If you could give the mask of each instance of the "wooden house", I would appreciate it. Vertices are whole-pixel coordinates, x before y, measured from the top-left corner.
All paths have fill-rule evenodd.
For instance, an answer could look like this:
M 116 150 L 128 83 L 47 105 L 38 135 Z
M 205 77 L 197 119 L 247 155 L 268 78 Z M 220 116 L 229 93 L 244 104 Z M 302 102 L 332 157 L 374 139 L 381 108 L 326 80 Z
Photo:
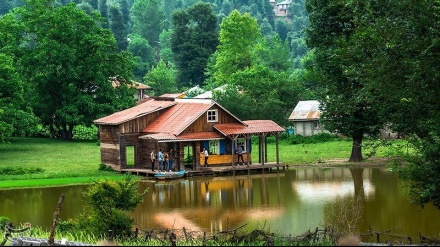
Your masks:
M 243 144 L 244 148 L 243 156 L 246 164 L 253 163 L 251 139 L 252 136 L 258 136 L 259 142 L 258 148 L 259 152 L 258 163 L 263 163 L 267 161 L 266 146 L 266 136 L 276 136 L 277 158 L 277 165 L 279 161 L 278 152 L 278 137 L 285 129 L 270 120 L 258 120 L 242 121 L 212 99 L 182 99 L 174 97 L 154 97 L 133 107 L 93 121 L 99 128 L 101 163 L 119 168 L 127 168 L 127 150 L 133 153 L 135 168 L 150 168 L 150 154 L 153 148 L 156 152 L 160 149 L 168 150 L 172 148 L 176 151 L 175 164 L 183 165 L 184 159 L 184 148 L 191 147 L 192 152 L 191 156 L 194 171 L 204 162 L 204 156 L 201 152 L 204 146 L 209 151 L 209 166 L 217 166 L 234 165 L 238 162 L 235 150 L 238 144 Z

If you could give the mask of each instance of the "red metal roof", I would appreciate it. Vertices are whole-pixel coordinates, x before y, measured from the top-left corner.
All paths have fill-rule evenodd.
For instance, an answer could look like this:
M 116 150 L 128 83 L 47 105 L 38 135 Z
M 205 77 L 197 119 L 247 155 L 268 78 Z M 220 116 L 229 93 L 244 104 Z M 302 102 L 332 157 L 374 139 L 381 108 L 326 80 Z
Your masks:
M 177 104 L 176 102 L 172 101 L 150 100 L 138 105 L 125 110 L 120 111 L 105 117 L 98 119 L 94 120 L 95 125 L 96 124 L 117 125 L 153 112 L 164 109 Z
M 177 136 L 182 132 L 192 123 L 196 120 L 210 108 L 213 104 L 213 102 L 209 100 L 210 101 L 199 100 L 199 102 L 190 101 L 186 102 L 179 101 L 175 106 L 169 109 L 159 116 L 156 120 L 146 127 L 144 128 L 142 132 L 151 133 L 165 133 L 172 134 Z
M 217 124 L 213 127 L 226 136 L 234 135 L 249 134 L 267 133 L 282 132 L 286 130 L 271 120 L 250 120 L 248 121 L 243 121 L 244 125 L 236 123 Z

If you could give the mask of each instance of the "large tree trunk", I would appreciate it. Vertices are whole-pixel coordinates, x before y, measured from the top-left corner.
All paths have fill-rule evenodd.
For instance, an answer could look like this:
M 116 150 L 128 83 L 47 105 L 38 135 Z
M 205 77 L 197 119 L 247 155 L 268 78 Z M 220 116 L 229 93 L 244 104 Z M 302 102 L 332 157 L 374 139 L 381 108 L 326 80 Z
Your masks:
M 67 127 L 67 124 L 63 124 L 62 131 L 61 139 L 63 140 L 67 140 L 69 141 L 73 140 L 73 125 L 69 124 Z
M 358 135 L 360 136 L 353 136 L 352 150 L 351 155 L 349 161 L 352 162 L 358 162 L 363 161 L 362 150 L 362 135 Z

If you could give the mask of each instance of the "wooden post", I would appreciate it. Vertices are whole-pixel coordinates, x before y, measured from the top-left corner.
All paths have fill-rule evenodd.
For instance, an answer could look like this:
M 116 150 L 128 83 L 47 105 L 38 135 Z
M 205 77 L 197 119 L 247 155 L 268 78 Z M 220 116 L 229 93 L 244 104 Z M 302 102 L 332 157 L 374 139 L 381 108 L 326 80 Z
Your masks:
M 49 238 L 48 241 L 48 245 L 50 246 L 54 246 L 54 238 L 55 230 L 57 226 L 57 223 L 59 219 L 59 212 L 60 214 L 62 204 L 64 200 L 64 194 L 62 194 L 57 205 L 56 210 L 54 214 L 54 217 L 52 222 L 52 226 L 50 232 Z
M 277 133 L 275 134 L 276 142 L 276 161 L 277 167 L 278 169 L 279 161 L 279 134 Z

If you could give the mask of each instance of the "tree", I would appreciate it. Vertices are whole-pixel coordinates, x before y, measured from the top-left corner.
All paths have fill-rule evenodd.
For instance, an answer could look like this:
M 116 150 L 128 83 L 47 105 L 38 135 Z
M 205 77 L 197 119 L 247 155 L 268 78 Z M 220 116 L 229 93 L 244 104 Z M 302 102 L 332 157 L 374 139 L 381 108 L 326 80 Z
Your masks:
M 127 28 L 125 24 L 124 19 L 121 12 L 118 7 L 114 6 L 110 6 L 110 27 L 113 33 L 117 43 L 119 51 L 123 51 L 127 49 L 128 44 L 127 37 L 128 31 L 127 33 Z
M 270 119 L 283 126 L 288 125 L 288 117 L 292 110 L 292 102 L 297 102 L 300 98 L 303 88 L 301 84 L 289 78 L 289 74 L 285 72 L 275 71 L 262 65 L 255 65 L 254 67 L 238 71 L 231 76 L 225 90 L 219 90 L 215 92 L 213 96 L 216 101 L 229 110 L 233 114 L 239 116 L 242 120 L 263 119 Z
M 440 209 L 440 162 L 440 128 L 437 124 L 440 120 L 440 107 L 436 93 L 440 79 L 440 28 L 439 1 L 431 1 L 427 0 L 415 1 L 378 2 L 376 9 L 380 10 L 381 15 L 367 26 L 359 31 L 355 37 L 358 43 L 362 42 L 365 50 L 362 57 L 362 67 L 346 67 L 351 74 L 361 74 L 366 76 L 371 80 L 370 90 L 374 90 L 376 102 L 381 102 L 382 108 L 379 112 L 393 130 L 408 137 L 409 143 L 414 150 L 413 155 L 401 155 L 407 158 L 404 165 L 395 167 L 399 174 L 410 181 L 410 192 L 414 201 L 423 206 L 429 202 Z
M 100 18 L 96 13 L 89 16 L 71 3 L 65 6 L 53 7 L 53 0 L 34 0 L 11 14 L 17 22 L 23 23 L 26 27 L 25 35 L 20 36 L 22 45 L 17 47 L 16 54 L 19 59 L 20 68 L 30 90 L 30 98 L 34 111 L 41 119 L 43 125 L 48 127 L 54 135 L 66 140 L 71 140 L 73 129 L 76 125 L 91 125 L 93 120 L 119 110 L 125 109 L 134 105 L 133 89 L 126 86 L 130 83 L 130 78 L 133 67 L 133 60 L 131 55 L 126 52 L 117 53 L 117 48 L 115 40 L 110 30 L 102 28 L 98 25 Z
M 357 2 L 345 3 L 335 0 L 307 0 L 306 9 L 309 14 L 310 26 L 307 30 L 307 44 L 309 48 L 314 49 L 314 67 L 309 68 L 319 75 L 317 83 L 320 90 L 318 96 L 322 112 L 321 119 L 325 128 L 332 132 L 351 137 L 353 141 L 350 161 L 362 161 L 362 143 L 364 135 L 377 136 L 384 123 L 378 113 L 382 106 L 376 102 L 370 87 L 368 78 L 351 72 L 347 70 L 348 66 L 359 68 L 362 64 L 362 60 L 359 60 L 359 55 L 364 54 L 363 47 L 353 38 L 356 30 L 368 23 L 356 21 L 362 19 L 363 11 L 369 13 L 365 6 Z
M 176 77 L 176 73 L 175 69 L 171 65 L 167 66 L 163 60 L 160 60 L 157 66 L 151 70 L 145 75 L 144 80 L 145 83 L 154 89 L 155 95 L 161 95 L 167 93 L 173 93 L 177 91 Z
M 105 23 L 103 25 L 104 28 L 107 28 L 109 25 L 109 13 L 108 9 L 107 0 L 100 0 L 99 5 L 99 11 L 101 15 L 105 20 Z
M 218 50 L 213 76 L 218 87 L 219 86 L 225 84 L 230 76 L 237 71 L 252 67 L 254 58 L 254 50 L 260 39 L 262 37 L 260 29 L 256 19 L 250 16 L 248 13 L 242 14 L 235 9 L 228 17 L 224 18 L 220 26 L 220 33 Z
M 141 36 L 149 42 L 150 46 L 154 47 L 154 48 L 158 47 L 159 36 L 164 28 L 164 21 L 166 21 L 165 15 L 161 9 L 157 0 L 139 0 L 135 1 L 131 9 L 132 18 L 133 24 L 133 33 Z
M 133 74 L 134 79 L 140 81 L 151 68 L 156 65 L 155 58 L 155 52 L 146 39 L 142 38 L 140 35 L 131 35 L 129 44 L 127 49 L 134 55 L 136 63 L 135 64 L 135 68 Z
M 172 21 L 174 31 L 171 36 L 171 49 L 174 55 L 174 59 L 178 73 L 178 79 L 179 87 L 184 87 L 194 85 L 203 85 L 205 78 L 204 72 L 208 63 L 209 57 L 215 52 L 218 42 L 217 20 L 210 4 L 200 2 L 190 7 L 187 11 L 183 10 L 173 12 Z

